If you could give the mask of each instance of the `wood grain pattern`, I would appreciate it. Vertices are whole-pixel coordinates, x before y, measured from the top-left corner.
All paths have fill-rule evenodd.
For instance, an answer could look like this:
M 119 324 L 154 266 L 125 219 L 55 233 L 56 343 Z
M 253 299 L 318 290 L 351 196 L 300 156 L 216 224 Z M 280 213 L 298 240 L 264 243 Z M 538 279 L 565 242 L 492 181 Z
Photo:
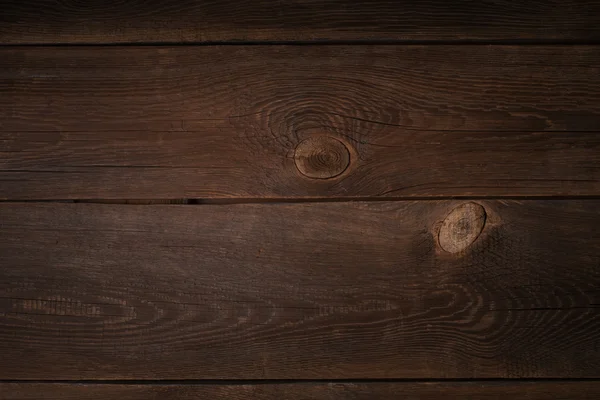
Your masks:
M 455 255 L 441 250 L 436 240 L 441 222 L 461 201 L 367 202 L 239 205 L 133 205 L 38 203 L 2 203 L 0 211 L 0 379 L 342 379 L 365 378 L 451 378 L 598 377 L 600 369 L 600 201 L 594 200 L 480 201 L 486 212 L 486 226 L 473 244 Z
M 273 400 L 313 400 L 317 399 L 340 400 L 486 400 L 502 400 L 506 399 L 521 400 L 596 400 L 600 394 L 600 385 L 596 382 L 496 382 L 450 383 L 432 382 L 430 383 L 304 383 L 298 384 L 182 385 L 144 385 L 50 384 L 0 383 L 0 400 L 51 400 L 83 399 L 90 400 L 146 400 L 150 399 L 171 400 L 213 399 L 218 400 L 248 400 L 252 399 Z
M 0 49 L 0 199 L 100 199 L 392 197 L 459 196 L 594 196 L 600 194 L 600 70 L 600 53 L 595 46 L 219 46 L 215 47 L 29 47 Z M 338 153 L 324 150 L 325 158 L 312 165 L 308 176 L 317 177 L 343 171 L 332 179 L 311 179 L 300 171 L 295 149 L 307 139 L 326 137 L 341 141 L 349 151 L 349 167 L 328 164 L 348 161 Z
M 600 36 L 600 2 L 596 0 L 578 1 L 536 0 L 518 3 L 510 0 L 476 2 L 467 0 L 427 0 L 421 1 L 399 0 L 374 0 L 365 2 L 344 0 L 220 0 L 179 0 L 175 1 L 153 0 L 108 0 L 83 2 L 72 0 L 5 0 L 0 18 L 0 43 L 108 43 L 236 41 L 421 40 L 517 40 L 522 39 L 597 40 Z

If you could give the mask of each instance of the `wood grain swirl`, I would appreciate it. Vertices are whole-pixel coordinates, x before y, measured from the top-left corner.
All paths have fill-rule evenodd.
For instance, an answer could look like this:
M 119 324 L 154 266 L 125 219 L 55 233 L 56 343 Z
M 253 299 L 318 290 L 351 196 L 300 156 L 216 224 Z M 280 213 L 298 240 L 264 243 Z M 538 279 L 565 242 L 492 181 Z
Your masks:
M 341 379 L 364 378 L 508 378 L 597 377 L 600 369 L 600 291 L 599 201 L 481 201 L 487 212 L 486 229 L 458 258 L 437 246 L 437 227 L 461 201 L 317 203 L 221 206 L 0 203 L 0 329 L 1 379 Z
M 600 192 L 600 72 L 600 54 L 594 46 L 253 46 L 135 47 L 4 47 L 0 55 L 0 199 L 142 199 L 209 198 L 339 198 L 477 196 L 597 196 Z M 302 142 L 318 135 L 345 143 L 351 153 L 349 169 L 335 179 L 308 179 L 298 171 L 295 151 Z
M 0 42 L 13 44 L 34 43 L 139 43 L 276 41 L 379 40 L 546 40 L 550 39 L 584 41 L 597 39 L 600 33 L 600 3 L 596 0 L 579 1 L 535 0 L 517 3 L 507 0 L 476 2 L 465 0 L 446 1 L 442 0 L 411 1 L 407 0 L 373 0 L 366 2 L 343 0 L 283 0 L 275 2 L 268 0 L 179 0 L 175 1 L 145 0 L 113 0 L 91 1 L 65 0 L 5 0 L 0 18 Z

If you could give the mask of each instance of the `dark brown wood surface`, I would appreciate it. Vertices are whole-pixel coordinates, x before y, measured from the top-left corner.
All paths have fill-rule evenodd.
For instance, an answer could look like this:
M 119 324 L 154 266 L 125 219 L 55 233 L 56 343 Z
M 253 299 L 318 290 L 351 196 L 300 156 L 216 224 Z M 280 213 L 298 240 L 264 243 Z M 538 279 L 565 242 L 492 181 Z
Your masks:
M 195 400 L 199 399 L 232 400 L 314 400 L 318 399 L 337 400 L 500 400 L 508 399 L 517 400 L 597 400 L 600 396 L 600 384 L 595 382 L 488 382 L 454 383 L 430 382 L 432 383 L 328 383 L 268 384 L 213 384 L 191 385 L 180 384 L 166 385 L 73 384 L 32 384 L 16 383 L 0 384 L 0 400 L 33 400 L 44 399 L 64 400 L 69 399 L 104 400 L 108 399 L 131 400 L 146 400 L 150 399 L 171 400 Z
M 7 0 L 0 3 L 0 400 L 39 399 L 430 400 L 453 399 L 573 400 L 600 399 L 600 0 L 573 1 L 317 0 Z
M 595 196 L 600 194 L 600 53 L 596 46 L 229 46 L 182 47 L 4 47 L 0 51 L 0 199 L 162 199 L 185 198 L 336 198 L 475 196 Z
M 478 201 L 486 213 L 483 229 L 469 215 L 481 215 L 476 207 L 467 207 L 463 201 L 371 202 L 221 205 L 138 205 L 23 203 L 0 203 L 0 379 L 341 379 L 364 378 L 598 378 L 600 369 L 600 229 L 600 200 L 500 201 Z M 439 230 L 450 229 L 463 247 L 446 252 L 438 245 Z M 482 229 L 477 238 L 470 232 Z
M 453 1 L 439 0 L 412 1 L 404 0 L 351 1 L 345 0 L 224 0 L 220 1 L 200 0 L 143 0 L 124 1 L 116 0 L 88 1 L 61 0 L 4 0 L 0 17 L 0 43 L 157 43 L 221 41 L 245 41 L 412 40 L 562 40 L 587 41 L 600 39 L 600 4 L 598 0 L 576 1 L 538 0 L 519 2 L 508 0 L 482 1 L 458 0 Z

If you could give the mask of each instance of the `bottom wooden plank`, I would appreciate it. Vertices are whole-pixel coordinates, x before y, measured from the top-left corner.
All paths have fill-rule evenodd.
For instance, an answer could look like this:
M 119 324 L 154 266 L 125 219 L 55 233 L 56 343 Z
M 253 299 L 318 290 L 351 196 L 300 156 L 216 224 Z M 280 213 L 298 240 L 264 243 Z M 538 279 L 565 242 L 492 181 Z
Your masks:
M 251 399 L 274 400 L 313 400 L 317 399 L 338 400 L 437 400 L 445 399 L 478 400 L 510 399 L 515 400 L 583 400 L 600 398 L 600 383 L 596 382 L 470 382 L 450 383 L 433 382 L 429 383 L 319 383 L 215 385 L 211 384 L 193 385 L 153 385 L 90 384 L 12 383 L 0 384 L 0 400 L 67 399 L 110 400 L 146 400 L 150 399 L 173 400 L 209 399 L 214 400 L 242 400 Z
M 600 200 L 488 201 L 438 201 L 220 205 L 141 205 L 29 203 L 0 203 L 0 379 L 74 380 L 287 379 L 364 379 L 599 378 L 600 367 Z

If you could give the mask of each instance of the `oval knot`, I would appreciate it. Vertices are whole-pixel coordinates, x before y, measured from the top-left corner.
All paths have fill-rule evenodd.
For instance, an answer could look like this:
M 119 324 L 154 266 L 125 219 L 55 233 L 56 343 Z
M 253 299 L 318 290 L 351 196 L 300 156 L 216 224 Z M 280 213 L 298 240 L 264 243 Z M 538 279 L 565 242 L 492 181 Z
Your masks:
M 350 161 L 350 152 L 344 143 L 334 138 L 327 136 L 316 136 L 303 140 L 296 148 L 294 157 L 296 166 L 300 173 L 310 178 L 317 179 L 329 179 L 340 175 L 348 168 Z
M 457 253 L 463 251 L 473 243 L 479 236 L 483 230 L 486 219 L 486 214 L 485 210 L 481 205 L 474 203 L 467 203 L 453 209 L 443 222 L 438 237 L 441 248 L 447 252 L 452 253 Z

